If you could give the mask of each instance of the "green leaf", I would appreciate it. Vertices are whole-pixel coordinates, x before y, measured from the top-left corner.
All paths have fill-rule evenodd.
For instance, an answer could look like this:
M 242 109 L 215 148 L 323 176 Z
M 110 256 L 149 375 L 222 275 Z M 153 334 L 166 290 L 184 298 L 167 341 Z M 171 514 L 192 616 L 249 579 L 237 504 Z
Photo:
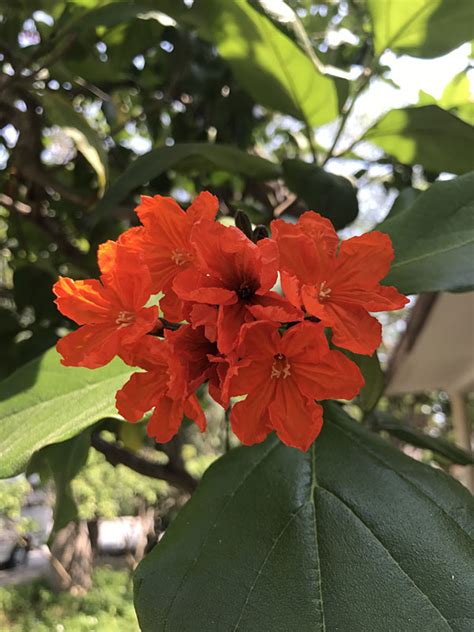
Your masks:
M 232 146 L 203 143 L 185 143 L 153 150 L 137 158 L 111 186 L 104 197 L 95 208 L 95 215 L 97 219 L 123 200 L 136 188 L 142 186 L 150 180 L 171 169 L 187 170 L 192 169 L 203 171 L 216 169 L 244 175 L 248 177 L 265 180 L 278 178 L 282 173 L 279 165 L 253 155 L 248 154 Z
M 117 359 L 104 368 L 93 370 L 65 367 L 60 364 L 59 356 L 53 348 L 43 355 L 19 369 L 0 384 L 0 478 L 6 478 L 17 474 L 23 470 L 32 454 L 47 445 L 63 441 L 76 435 L 102 417 L 115 412 L 115 391 L 123 385 L 130 374 L 130 368 Z
M 190 13 L 190 19 L 197 25 L 199 34 L 205 39 L 215 43 L 220 54 L 229 64 L 240 85 L 259 103 L 266 107 L 288 114 L 305 121 L 311 126 L 321 125 L 335 119 L 339 112 L 338 96 L 335 82 L 327 75 L 321 74 L 307 55 L 266 17 L 254 9 L 244 0 L 196 0 Z
M 90 4 L 91 9 L 87 11 L 83 11 L 74 13 L 72 18 L 65 22 L 59 30 L 57 35 L 62 37 L 69 33 L 77 32 L 81 33 L 99 27 L 111 27 L 130 20 L 137 17 L 143 19 L 154 19 L 166 26 L 172 25 L 173 21 L 161 12 L 152 8 L 151 5 L 145 2 L 111 2 L 103 6 L 97 7 L 95 1 Z M 160 0 L 158 8 L 165 10 L 170 9 L 173 11 L 173 5 L 170 0 Z
M 439 102 L 440 106 L 446 109 L 454 109 L 458 117 L 470 124 L 474 124 L 474 97 L 471 88 L 470 80 L 466 71 L 462 71 L 454 77 L 446 86 Z
M 388 214 L 386 219 L 392 218 L 400 212 L 412 206 L 422 191 L 411 187 L 408 187 L 401 190 L 399 194 L 395 200 Z
M 402 292 L 408 294 L 422 292 L 450 290 L 474 286 L 474 172 L 452 180 L 436 182 L 427 191 L 420 195 L 412 206 L 389 218 L 379 225 L 377 229 L 390 235 L 395 251 L 395 259 L 389 274 L 383 282 L 388 285 L 394 285 Z
M 358 365 L 366 383 L 357 396 L 357 402 L 364 413 L 369 413 L 374 409 L 383 393 L 385 385 L 385 378 L 384 373 L 381 367 L 377 352 L 370 356 L 359 355 L 348 351 L 343 351 L 347 356 Z
M 228 630 L 285 632 L 296 630 L 317 632 L 332 631 L 467 631 L 472 623 L 472 581 L 471 564 L 474 509 L 471 494 L 449 476 L 413 460 L 356 424 L 336 405 L 327 406 L 325 426 L 312 451 L 305 453 L 284 446 L 273 437 L 260 445 L 233 450 L 210 467 L 193 496 L 157 546 L 138 567 L 135 577 L 135 604 L 142 632 L 171 632 Z
M 46 446 L 33 456 L 31 464 L 27 469 L 31 472 L 38 470 L 40 474 L 44 473 L 45 469 L 49 470 L 54 480 L 55 486 L 55 506 L 53 516 L 54 523 L 53 532 L 57 532 L 70 522 L 77 519 L 78 511 L 71 487 L 71 482 L 86 463 L 90 446 L 90 433 L 86 431 L 66 441 Z
M 474 38 L 474 4 L 469 0 L 401 0 L 368 0 L 367 5 L 371 17 L 375 43 L 375 53 L 379 56 L 387 48 L 397 52 L 411 55 L 416 57 L 429 58 L 436 57 L 448 52 L 461 44 Z
M 34 264 L 25 264 L 18 267 L 15 271 L 13 277 L 13 294 L 17 308 L 22 311 L 25 307 L 30 306 L 34 308 L 36 319 L 58 316 L 58 312 L 53 301 L 51 300 L 52 286 L 57 279 L 57 275 L 53 269 L 38 262 Z
M 341 229 L 355 219 L 358 213 L 358 204 L 356 191 L 351 182 L 345 177 L 328 172 L 317 166 L 309 164 L 297 159 L 283 160 L 283 173 L 286 183 L 291 190 L 305 201 L 309 208 L 320 213 L 331 220 L 336 229 Z
M 45 92 L 41 97 L 41 102 L 49 119 L 52 124 L 62 127 L 64 132 L 72 138 L 78 150 L 90 164 L 97 174 L 99 189 L 99 195 L 102 195 L 106 185 L 108 170 L 108 157 L 102 141 L 96 132 L 82 115 L 75 111 L 71 103 L 61 95 L 53 92 Z
M 474 144 L 474 127 L 435 105 L 428 105 L 421 107 L 410 107 L 390 111 L 363 135 L 363 139 L 375 144 L 402 163 L 410 165 L 419 164 L 430 171 L 462 174 L 474 169 L 474 154 L 471 149 Z
M 383 412 L 377 411 L 371 418 L 373 428 L 379 431 L 384 431 L 402 441 L 423 449 L 432 451 L 436 455 L 440 456 L 451 463 L 462 465 L 470 465 L 474 463 L 473 456 L 461 448 L 439 437 L 433 437 L 422 432 L 403 423 L 392 415 Z

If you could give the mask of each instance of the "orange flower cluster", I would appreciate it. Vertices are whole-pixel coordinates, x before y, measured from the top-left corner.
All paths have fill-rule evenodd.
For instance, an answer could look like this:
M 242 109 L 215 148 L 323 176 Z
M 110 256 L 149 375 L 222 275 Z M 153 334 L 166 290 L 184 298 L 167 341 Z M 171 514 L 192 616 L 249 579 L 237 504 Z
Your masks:
M 340 242 L 330 221 L 309 210 L 293 225 L 277 219 L 271 223 L 272 237 L 253 240 L 238 229 L 215 222 L 219 200 L 208 192 L 202 192 L 185 212 L 173 199 L 160 196 L 144 197 L 136 210 L 142 226 L 128 230 L 115 242 L 109 241 L 99 247 L 100 281 L 60 278 L 54 287 L 58 309 L 81 326 L 56 344 L 64 365 L 98 368 L 116 356 L 142 371 L 135 372 L 116 397 L 117 409 L 124 418 L 134 423 L 153 408 L 148 424 L 148 434 L 160 442 L 169 441 L 178 430 L 184 415 L 204 430 L 207 421 L 194 392 L 206 381 L 212 398 L 226 409 L 232 396 L 247 396 L 233 406 L 230 419 L 234 432 L 245 445 L 260 442 L 273 430 L 286 444 L 306 451 L 322 427 L 322 409 L 318 401 L 329 399 L 352 399 L 365 383 L 358 367 L 341 352 L 328 345 L 328 333 L 332 344 L 360 354 L 372 354 L 381 342 L 381 325 L 369 312 L 400 309 L 408 300 L 394 288 L 380 285 L 394 256 L 388 235 L 374 232 Z M 161 294 L 159 306 L 147 306 L 155 294 Z M 275 291 L 280 278 L 282 293 Z

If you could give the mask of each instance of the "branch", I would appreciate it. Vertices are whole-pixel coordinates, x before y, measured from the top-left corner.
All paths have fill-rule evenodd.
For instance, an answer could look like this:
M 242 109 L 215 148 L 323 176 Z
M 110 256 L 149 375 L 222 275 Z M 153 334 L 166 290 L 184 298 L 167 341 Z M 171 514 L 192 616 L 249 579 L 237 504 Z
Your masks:
M 91 444 L 95 449 L 103 454 L 108 462 L 114 466 L 122 464 L 143 475 L 152 478 L 164 480 L 175 486 L 180 488 L 189 493 L 193 492 L 197 485 L 197 481 L 187 472 L 183 469 L 173 466 L 171 462 L 166 465 L 158 464 L 143 458 L 114 443 L 111 443 L 101 438 L 98 433 L 93 433 L 91 439 Z

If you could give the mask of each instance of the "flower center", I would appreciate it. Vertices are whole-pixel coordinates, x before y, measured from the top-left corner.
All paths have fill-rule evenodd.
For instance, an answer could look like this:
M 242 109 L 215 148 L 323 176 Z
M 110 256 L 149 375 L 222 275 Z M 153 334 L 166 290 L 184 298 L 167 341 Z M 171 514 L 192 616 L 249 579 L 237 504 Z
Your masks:
M 176 265 L 180 266 L 184 265 L 192 260 L 192 254 L 189 252 L 179 248 L 172 251 L 171 255 L 171 259 Z
M 290 364 L 288 360 L 284 354 L 279 353 L 274 356 L 271 373 L 271 378 L 281 378 L 285 379 L 291 375 Z
M 331 293 L 332 290 L 326 286 L 326 281 L 324 281 L 320 284 L 319 293 L 319 300 L 322 304 L 326 299 L 330 297 Z
M 115 322 L 118 326 L 119 324 L 119 328 L 128 326 L 132 324 L 135 320 L 135 314 L 131 312 L 121 311 L 118 315 Z
M 255 289 L 252 284 L 247 282 L 243 282 L 237 290 L 237 294 L 241 300 L 246 300 L 252 297 L 255 293 Z

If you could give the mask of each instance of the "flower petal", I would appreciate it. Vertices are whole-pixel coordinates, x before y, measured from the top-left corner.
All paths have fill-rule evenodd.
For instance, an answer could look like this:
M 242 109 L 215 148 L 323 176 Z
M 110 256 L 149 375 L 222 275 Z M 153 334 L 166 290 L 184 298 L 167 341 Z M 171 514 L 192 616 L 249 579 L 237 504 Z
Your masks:
M 206 418 L 201 406 L 197 397 L 193 393 L 184 403 L 184 413 L 188 419 L 194 421 L 199 428 L 201 432 L 205 431 L 207 423 Z
M 269 292 L 261 297 L 257 295 L 252 299 L 252 304 L 247 306 L 248 311 L 258 320 L 267 320 L 284 323 L 302 320 L 304 315 L 302 311 L 294 306 L 285 298 L 275 292 Z
M 231 304 L 237 302 L 237 297 L 234 291 L 226 289 L 218 278 L 205 276 L 192 267 L 177 276 L 174 281 L 173 288 L 177 295 L 183 300 L 192 301 L 200 303 L 220 305 Z
M 85 325 L 58 340 L 56 348 L 62 357 L 61 363 L 65 366 L 71 366 L 84 367 L 92 369 L 101 367 L 107 364 L 119 353 L 120 347 L 120 337 L 117 327 L 106 325 Z
M 114 242 L 108 242 L 114 245 L 115 251 L 115 258 L 114 265 L 102 277 L 103 283 L 115 293 L 117 304 L 123 306 L 125 310 L 133 312 L 138 312 L 147 302 L 151 294 L 151 279 L 149 271 L 142 257 L 138 256 L 137 252 Z
M 116 406 L 119 413 L 127 420 L 131 422 L 136 422 L 143 418 L 144 414 L 156 406 L 165 393 L 167 386 L 167 377 L 166 372 L 155 371 L 151 372 L 134 373 L 122 388 L 116 393 Z
M 378 231 L 374 231 L 352 238 L 342 242 L 337 258 L 337 262 L 331 282 L 334 287 L 339 291 L 345 288 L 351 289 L 356 287 L 363 288 L 369 288 L 374 286 L 388 274 L 394 253 L 390 237 Z
M 257 321 L 242 326 L 239 338 L 238 353 L 241 357 L 263 359 L 267 358 L 272 359 L 274 355 L 280 352 L 280 337 L 278 331 L 278 324 L 264 321 Z
M 275 397 L 269 408 L 269 415 L 271 423 L 282 442 L 289 446 L 306 451 L 316 438 L 321 430 L 323 421 L 322 414 L 322 407 L 302 396 L 292 379 L 283 382 L 279 379 Z
M 249 321 L 253 321 L 253 317 L 248 311 L 244 302 L 239 301 L 231 305 L 221 305 L 219 309 L 217 323 L 217 342 L 220 353 L 228 353 L 237 346 L 239 339 L 239 335 L 242 325 Z
M 268 411 L 268 407 L 272 399 L 274 390 L 274 386 L 270 379 L 264 388 L 249 395 L 245 400 L 235 404 L 232 409 L 230 419 L 232 430 L 244 445 L 250 445 L 264 441 L 272 428 L 269 422 Z
M 333 334 L 332 339 L 333 344 L 335 345 L 363 355 L 372 355 L 381 343 L 381 324 L 363 308 L 356 305 L 343 304 L 330 302 L 326 305 L 326 310 L 328 317 L 328 322 L 322 321 L 332 327 Z
M 158 443 L 165 443 L 171 440 L 178 431 L 183 419 L 183 399 L 176 400 L 165 396 L 160 400 L 148 422 L 147 429 L 148 436 L 155 438 Z
M 202 191 L 193 201 L 186 211 L 187 220 L 192 223 L 195 223 L 202 220 L 214 220 L 219 208 L 219 203 L 218 198 L 207 191 Z
M 337 399 L 352 399 L 360 390 L 364 384 L 364 379 L 357 365 L 346 357 L 342 352 L 332 350 L 327 352 L 318 363 L 313 363 L 309 357 L 307 361 L 297 360 L 291 360 L 291 373 L 297 383 L 298 388 L 303 395 L 314 400 Z
M 53 287 L 53 291 L 57 298 L 55 302 L 60 312 L 80 325 L 86 324 L 103 323 L 110 319 L 111 307 L 110 296 L 98 280 L 92 279 L 81 281 L 73 281 L 72 279 L 64 277 L 60 277 Z

